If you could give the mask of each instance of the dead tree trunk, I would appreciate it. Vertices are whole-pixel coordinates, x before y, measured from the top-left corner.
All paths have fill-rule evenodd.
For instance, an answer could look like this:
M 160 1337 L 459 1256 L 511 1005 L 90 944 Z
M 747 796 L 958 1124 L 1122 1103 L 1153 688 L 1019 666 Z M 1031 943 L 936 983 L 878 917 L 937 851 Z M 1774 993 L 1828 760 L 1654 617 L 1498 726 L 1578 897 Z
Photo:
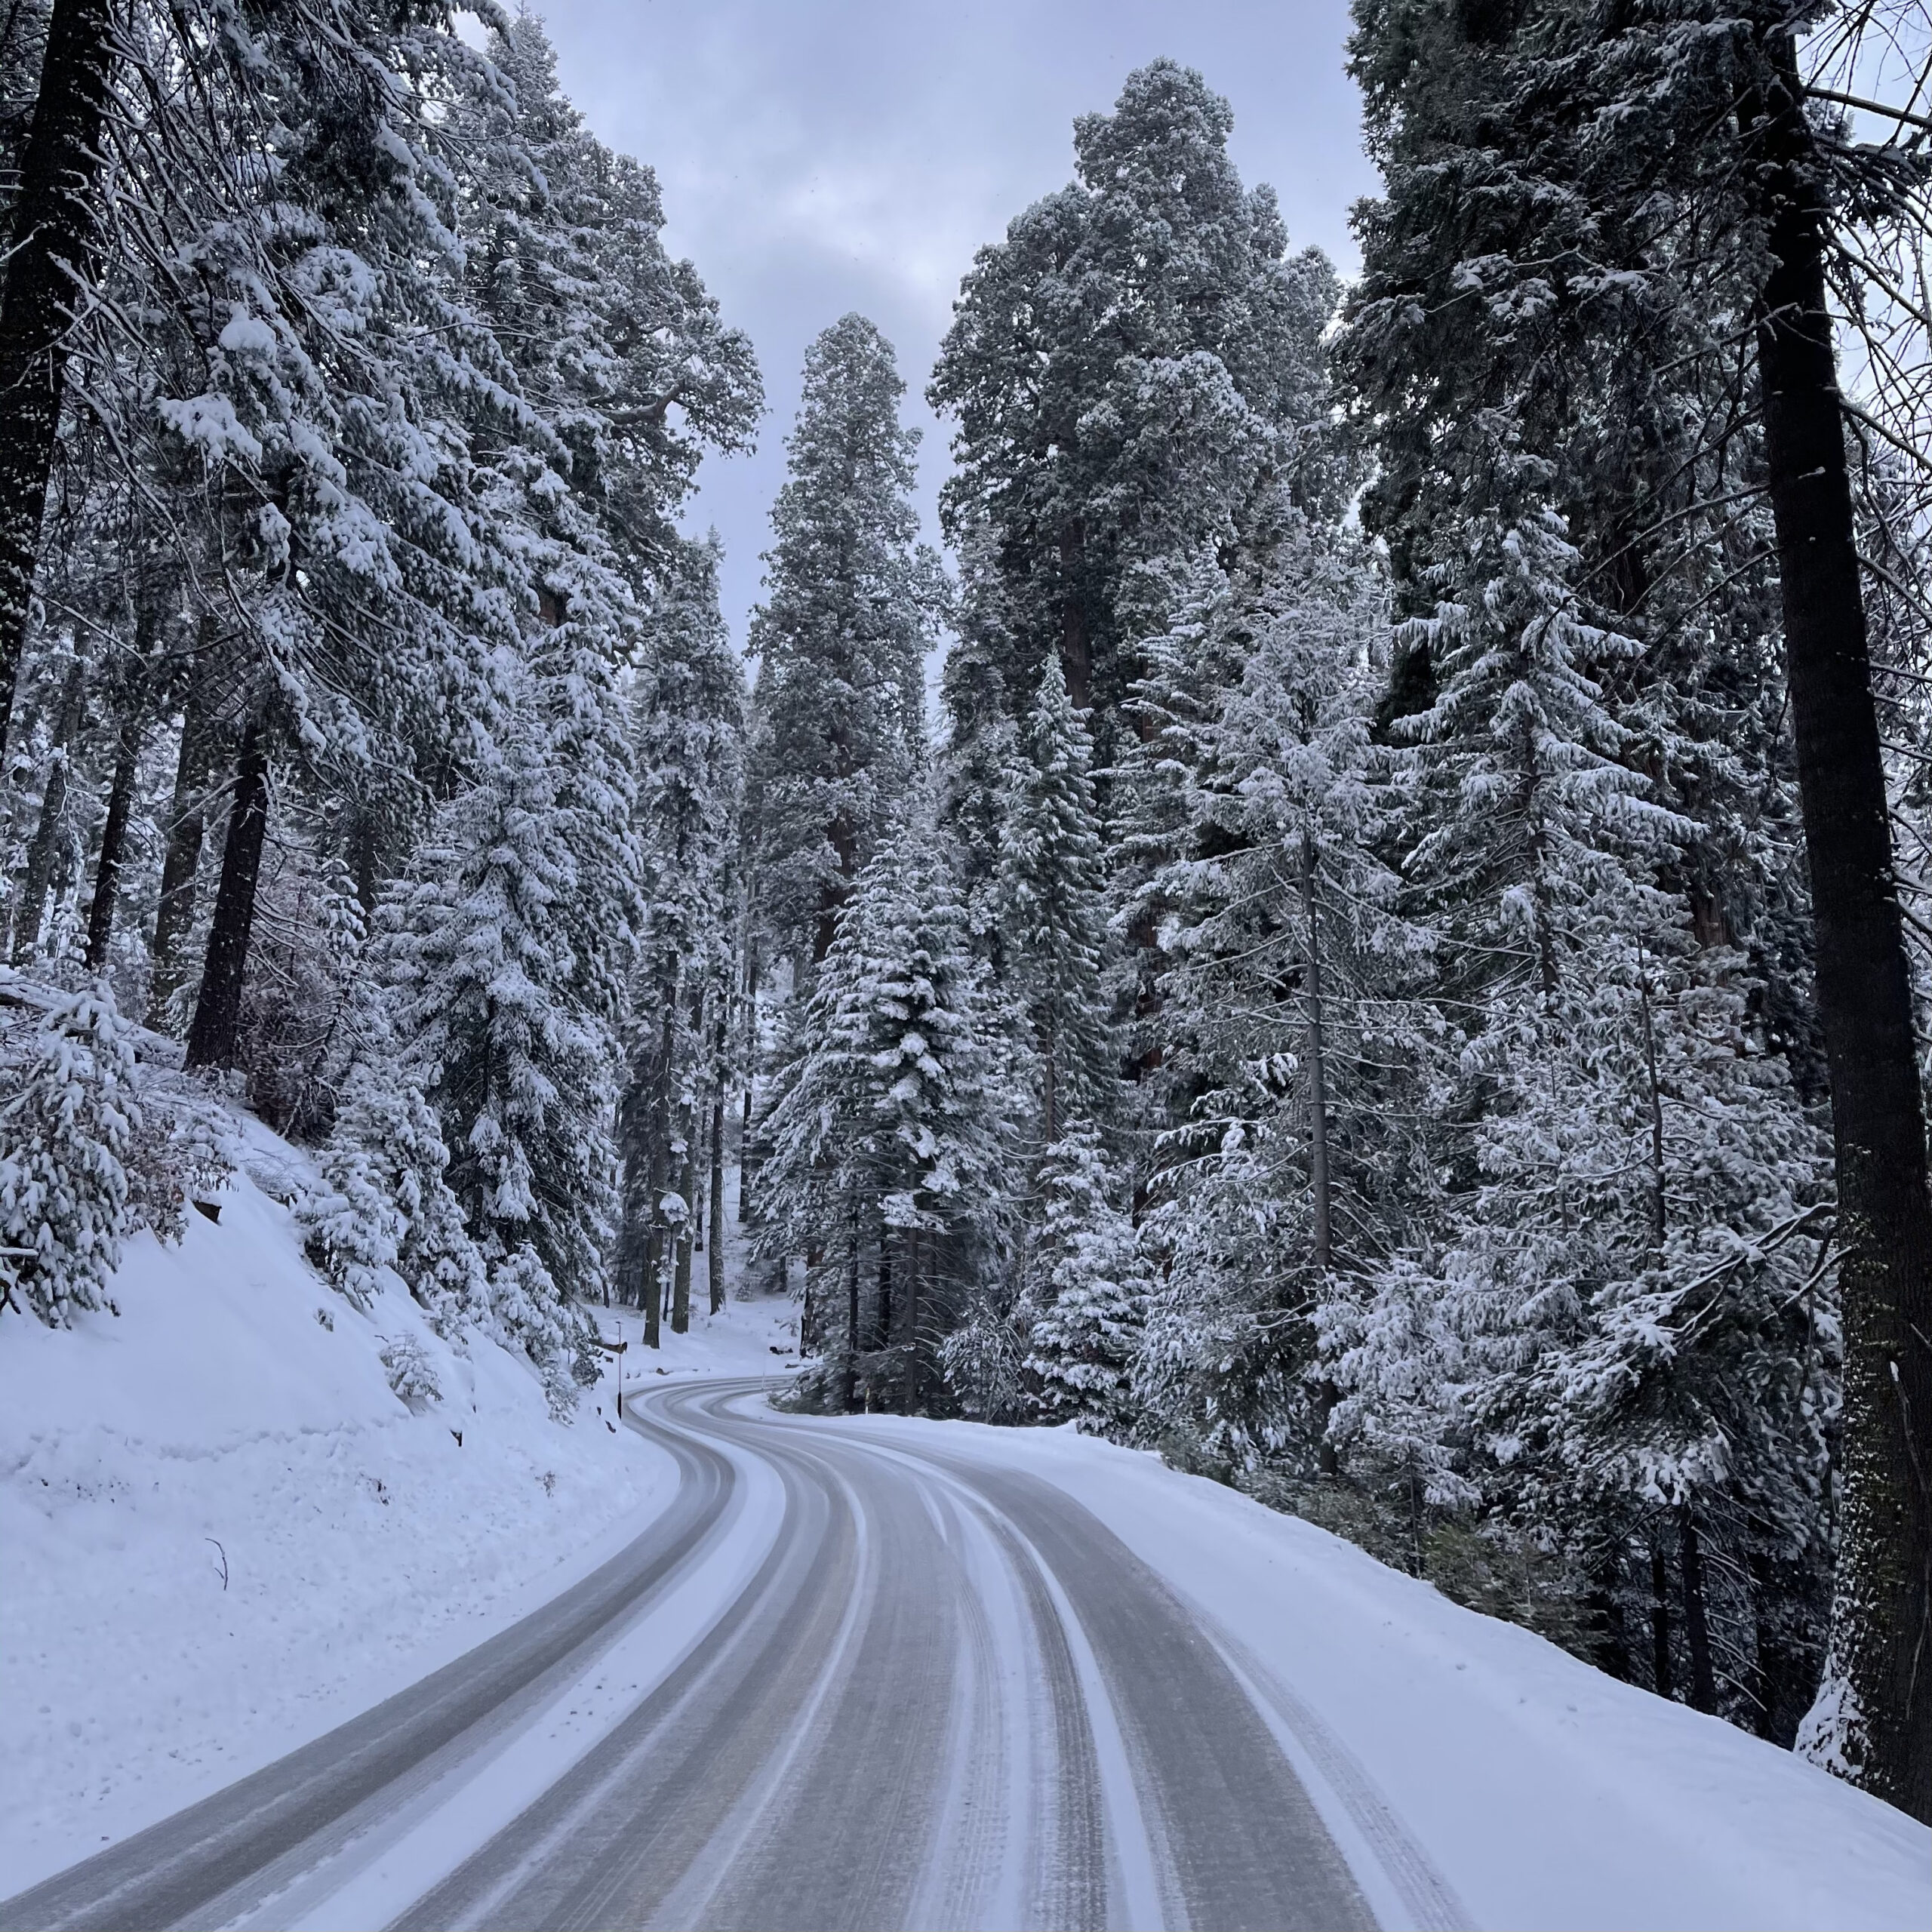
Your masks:
M 20 163 L 19 189 L 0 304 L 0 751 L 5 749 L 29 617 L 39 537 L 57 435 L 69 346 L 67 334 L 82 285 L 91 274 L 100 236 L 100 208 L 97 178 L 114 45 L 108 0 L 54 0 L 33 117 Z
M 1809 867 L 1815 938 L 1816 989 L 1832 1092 L 1844 1330 L 1844 1500 L 1827 1675 L 1842 1718 L 1835 1745 L 1860 1784 L 1922 1820 L 1932 1820 L 1932 1512 L 1922 1446 L 1932 1413 L 1932 1211 L 1909 975 L 1903 938 L 1824 269 L 1820 175 L 1788 28 L 1780 23 L 1767 41 L 1777 78 L 1754 131 L 1769 198 L 1770 271 L 1762 296 L 1757 336 L 1767 471 L 1779 561 L 1790 703 Z

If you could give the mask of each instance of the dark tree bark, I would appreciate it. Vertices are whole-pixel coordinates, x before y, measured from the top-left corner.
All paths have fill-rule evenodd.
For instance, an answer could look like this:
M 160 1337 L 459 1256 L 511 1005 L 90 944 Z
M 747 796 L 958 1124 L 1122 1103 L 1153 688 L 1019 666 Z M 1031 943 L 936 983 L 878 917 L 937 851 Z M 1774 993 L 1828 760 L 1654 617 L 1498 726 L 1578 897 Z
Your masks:
M 189 1066 L 232 1067 L 236 1058 L 246 966 L 268 817 L 267 755 L 259 727 L 251 724 L 244 740 L 232 798 L 222 866 L 200 989 L 188 1038 L 186 1059 Z
M 616 1269 L 618 1301 L 622 1305 L 643 1307 L 649 1212 L 648 1189 L 650 1089 L 643 1070 L 635 1065 L 620 1103 L 617 1115 L 618 1146 L 623 1174 Z
M 1754 131 L 1767 168 L 1772 269 L 1763 294 L 1758 335 L 1767 470 L 1780 567 L 1790 700 L 1809 865 L 1816 950 L 1816 990 L 1832 1094 L 1844 1331 L 1844 1492 L 1828 1677 L 1842 1694 L 1841 1749 L 1858 1783 L 1921 1820 L 1932 1821 L 1932 1506 L 1923 1458 L 1932 1423 L 1932 1206 L 1907 964 L 1904 951 L 1823 265 L 1823 215 L 1792 40 L 1781 28 L 1767 41 L 1776 80 Z
M 1690 1703 L 1698 1711 L 1714 1714 L 1717 1709 L 1717 1693 L 1710 1644 L 1707 1602 L 1702 1561 L 1700 1538 L 1693 1516 L 1687 1509 L 1681 1516 L 1678 1540 L 1680 1570 L 1687 1643 L 1691 1669 Z
M 674 1333 L 688 1332 L 694 1244 L 697 1219 L 694 1197 L 696 1184 L 696 1160 L 692 1133 L 687 1131 L 684 1159 L 679 1177 L 679 1192 L 685 1204 L 685 1212 L 676 1230 L 676 1247 L 670 1324 Z
M 711 1113 L 708 1202 L 707 1287 L 709 1311 L 713 1315 L 721 1311 L 725 1303 L 724 1244 L 724 1151 L 725 1113 L 724 1084 L 726 1027 L 721 1014 L 718 1024 L 717 1060 L 718 1078 L 714 1088 Z
M 1652 1666 L 1654 1684 L 1657 1694 L 1668 1700 L 1675 1697 L 1668 1577 L 1665 1555 L 1660 1542 L 1653 1541 L 1651 1549 Z
M 1748 1564 L 1752 1584 L 1755 1619 L 1755 1663 L 1753 1690 L 1757 1704 L 1756 1725 L 1760 1735 L 1787 1749 L 1792 1745 L 1810 1685 L 1801 1653 L 1781 1627 L 1779 1564 L 1772 1552 L 1773 1531 L 1768 1521 L 1754 1517 L 1750 1521 Z
M 56 439 L 69 350 L 67 336 L 78 285 L 90 275 L 100 236 L 97 158 L 108 100 L 112 43 L 108 0 L 54 0 L 34 115 L 24 152 L 0 310 L 0 750 L 5 749 L 28 620 L 42 517 Z
M 919 1407 L 921 1383 L 919 1327 L 921 1312 L 921 1244 L 918 1229 L 908 1229 L 906 1240 L 909 1250 L 902 1299 L 904 1308 L 905 1364 L 902 1404 L 905 1414 L 916 1414 Z
M 664 1281 L 663 1266 L 669 1226 L 661 1206 L 669 1180 L 669 1084 L 675 1044 L 675 984 L 672 985 L 663 997 L 659 1044 L 655 1062 L 650 1069 L 647 1220 L 643 1279 L 641 1287 L 646 1346 L 660 1347 Z
M 855 1201 L 852 1210 L 849 1261 L 847 1272 L 847 1299 L 844 1357 L 842 1371 L 842 1406 L 848 1414 L 857 1407 L 857 1368 L 860 1343 L 860 1247 L 857 1232 L 857 1211 Z
M 741 1106 L 740 1152 L 740 1182 L 737 1218 L 741 1235 L 751 1228 L 755 1212 L 752 1183 L 755 1169 L 753 1132 L 755 1081 L 758 1045 L 757 1004 L 760 961 L 755 939 L 748 932 L 746 942 L 746 973 L 744 998 L 743 1084 Z
M 35 832 L 29 844 L 20 888 L 14 912 L 12 956 L 14 965 L 25 964 L 37 952 L 48 891 L 52 883 L 60 826 L 64 815 L 73 740 L 78 731 L 83 708 L 85 664 L 78 657 L 68 672 L 54 727 L 51 756 Z
M 210 763 L 208 732 L 199 706 L 192 694 L 183 708 L 182 732 L 163 857 L 147 1012 L 148 1024 L 159 1028 L 163 1023 L 167 1006 L 184 981 L 186 943 L 194 921 L 196 884 L 205 831 L 205 790 Z
M 125 854 L 125 841 L 139 761 L 140 728 L 137 721 L 131 719 L 122 726 L 95 874 L 89 912 L 85 963 L 89 971 L 98 974 L 106 968 Z

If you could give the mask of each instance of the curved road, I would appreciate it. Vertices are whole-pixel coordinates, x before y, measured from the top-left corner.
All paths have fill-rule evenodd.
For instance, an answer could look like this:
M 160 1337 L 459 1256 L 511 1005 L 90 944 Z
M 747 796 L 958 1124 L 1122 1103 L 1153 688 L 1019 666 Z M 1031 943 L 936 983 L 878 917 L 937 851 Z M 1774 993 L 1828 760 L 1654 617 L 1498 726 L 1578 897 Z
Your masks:
M 0 1930 L 225 1926 L 441 1928 L 1171 1927 L 1212 1932 L 1374 1926 L 1366 1890 L 1421 1926 L 1451 1925 L 1457 1909 L 1369 1792 L 1341 1795 L 1362 1827 L 1337 1849 L 1334 1790 L 1312 1798 L 1295 1767 L 1320 1763 L 1321 1740 L 1294 1737 L 1294 1701 L 1077 1503 L 1037 1478 L 838 1421 L 777 1416 L 753 1383 L 673 1386 L 636 1402 L 630 1420 L 675 1457 L 681 1481 L 669 1509 L 621 1555 L 536 1614 L 374 1710 L 204 1801 L 0 1906 Z

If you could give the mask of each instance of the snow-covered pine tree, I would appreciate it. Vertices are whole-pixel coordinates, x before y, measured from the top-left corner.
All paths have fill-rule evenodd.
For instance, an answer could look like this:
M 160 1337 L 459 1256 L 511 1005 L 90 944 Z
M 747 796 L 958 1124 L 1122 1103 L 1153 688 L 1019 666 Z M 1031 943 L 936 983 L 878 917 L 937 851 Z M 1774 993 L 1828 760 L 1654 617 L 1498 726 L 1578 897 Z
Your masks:
M 772 1152 L 761 1171 L 761 1245 L 771 1257 L 804 1256 L 814 1329 L 832 1337 L 834 1382 L 826 1395 L 845 1407 L 857 1401 L 862 1377 L 869 1401 L 916 1409 L 930 1398 L 935 1346 L 992 1281 L 1008 1237 L 1004 1171 L 1014 1133 L 1011 1053 L 984 1000 L 984 968 L 972 947 L 960 898 L 929 817 L 917 817 L 897 831 L 861 872 L 787 1041 L 765 1125 Z
M 1100 1131 L 1091 1121 L 1074 1118 L 1048 1151 L 1035 1185 L 1041 1218 L 1032 1238 L 1016 1320 L 1024 1336 L 1025 1367 L 1038 1379 L 1039 1413 L 1052 1421 L 1073 1420 L 1095 1433 L 1125 1433 L 1137 1420 L 1133 1372 L 1140 1345 L 1152 1274 L 1124 1204 L 1122 1177 L 1108 1161 Z
M 74 1312 L 100 1308 L 128 1229 L 128 1179 L 123 1164 L 142 1119 L 134 1092 L 135 1058 L 126 1026 L 104 988 L 60 998 L 28 1023 L 0 1029 L 0 1072 L 11 1094 L 0 1105 L 0 1280 L 6 1305 L 33 1315 L 50 1326 L 67 1326 Z M 8 1014 L 33 1011 L 8 1001 Z
M 1926 217 L 1922 186 L 1906 186 L 1910 118 L 1872 100 L 1884 13 L 1853 8 L 1799 21 L 1775 0 L 1738 0 L 1709 17 L 1642 7 L 1599 20 L 1560 5 L 1451 8 L 1392 0 L 1360 11 L 1352 57 L 1389 192 L 1362 213 L 1364 266 L 1343 361 L 1382 441 L 1382 482 L 1364 515 L 1418 561 L 1438 551 L 1428 526 L 1457 521 L 1470 484 L 1455 460 L 1459 429 L 1478 408 L 1503 411 L 1557 467 L 1555 494 L 1586 559 L 1577 580 L 1617 629 L 1641 638 L 1667 728 L 1743 755 L 1659 771 L 1666 799 L 1706 827 L 1681 858 L 1700 939 L 1742 940 L 1799 1078 L 1829 1068 L 1846 1216 L 1847 1536 L 1828 1707 L 1812 1740 L 1827 1761 L 1924 1817 L 1932 1798 L 1932 1703 L 1912 1692 L 1931 1584 L 1932 1506 L 1914 1468 L 1904 1416 L 1932 1404 L 1932 1364 L 1909 1337 L 1932 1303 L 1924 1103 L 1866 641 L 1868 604 L 1847 467 L 1923 441 L 1924 376 L 1906 379 L 1881 340 L 1895 287 L 1884 265 L 1920 253 Z M 1873 341 L 1862 398 L 1837 368 L 1838 317 Z M 1803 876 L 1781 863 L 1796 777 L 1807 851 Z M 1873 116 L 1870 139 L 1853 139 L 1842 118 L 1848 102 Z M 1426 703 L 1425 657 L 1402 703 Z
M 1116 712 L 1139 669 L 1133 645 L 1168 624 L 1166 563 L 1237 542 L 1263 477 L 1287 478 L 1312 502 L 1335 494 L 1320 340 L 1337 300 L 1333 270 L 1314 250 L 1291 257 L 1272 190 L 1244 189 L 1226 150 L 1233 116 L 1198 73 L 1162 59 L 1129 75 L 1113 112 L 1080 116 L 1074 129 L 1078 180 L 1015 218 L 1002 241 L 981 250 L 965 280 L 928 393 L 935 408 L 956 418 L 956 471 L 942 494 L 942 519 L 963 557 L 976 553 L 1000 576 L 1009 618 L 999 672 L 1016 709 L 1029 703 L 1047 654 L 1060 654 L 1075 706 L 1088 710 L 1103 762 L 1117 753 Z M 966 540 L 983 526 L 991 541 Z
M 614 1131 L 617 1063 L 611 986 L 599 966 L 627 937 L 629 907 L 573 848 L 583 808 L 572 808 L 555 740 L 576 721 L 569 706 L 552 711 L 543 679 L 513 658 L 504 663 L 501 741 L 485 748 L 475 783 L 438 811 L 431 835 L 384 906 L 380 947 L 403 1078 L 418 1081 L 438 1115 L 451 1158 L 447 1179 L 488 1269 L 493 1316 L 544 1373 L 555 1407 L 570 1406 L 570 1370 L 590 1373 L 574 1299 L 603 1299 L 615 1206 Z M 622 836 L 622 818 L 589 842 Z
M 427 1312 L 438 1332 L 453 1340 L 466 1326 L 485 1323 L 490 1315 L 484 1263 L 445 1176 L 450 1162 L 441 1123 L 413 1077 L 392 1053 L 371 1041 L 349 1076 L 331 1135 L 318 1158 L 321 1186 L 298 1202 L 296 1217 L 309 1257 L 353 1304 L 366 1309 L 378 1291 L 381 1270 L 393 1270 Z
M 1420 1481 L 1441 1501 L 1472 1482 L 1493 1524 L 1560 1559 L 1577 1641 L 1631 1675 L 1626 1627 L 1659 1534 L 1682 1564 L 1693 1697 L 1715 1708 L 1710 1594 L 1701 1564 L 1724 1526 L 1737 1563 L 1817 1555 L 1823 1533 L 1823 1417 L 1831 1405 L 1828 1300 L 1795 1317 L 1789 1293 L 1818 1251 L 1798 1236 L 1816 1219 L 1826 1179 L 1818 1131 L 1746 1021 L 1745 963 L 1734 951 L 1698 946 L 1688 910 L 1666 886 L 1672 854 L 1696 829 L 1656 804 L 1586 664 L 1614 664 L 1635 647 L 1578 621 L 1573 607 L 1576 553 L 1533 494 L 1545 467 L 1512 454 L 1499 435 L 1494 490 L 1517 513 L 1469 512 L 1463 553 L 1437 575 L 1445 595 L 1429 635 L 1441 683 L 1435 705 L 1406 722 L 1420 740 L 1417 789 L 1429 823 L 1411 860 L 1414 883 L 1435 911 L 1444 971 L 1435 993 L 1449 1044 L 1434 1069 L 1441 1191 L 1415 1189 L 1416 1241 L 1327 1337 L 1345 1393 L 1337 1432 L 1361 1432 L 1355 1472 L 1411 1495 Z M 1398 1404 L 1395 1428 L 1377 1410 L 1392 1389 L 1435 1392 L 1434 1446 L 1412 1404 Z M 1783 1604 L 1760 1596 L 1765 1629 L 1817 1589 L 1792 1567 Z M 1789 1678 L 1791 1662 L 1766 1656 L 1767 1672 Z
M 904 388 L 891 345 L 872 322 L 851 314 L 825 331 L 808 349 L 799 417 L 787 443 L 789 476 L 773 509 L 774 547 L 768 554 L 767 599 L 753 617 L 749 651 L 760 661 L 750 792 L 751 837 L 759 905 L 777 951 L 804 969 L 829 950 L 839 906 L 908 797 L 924 749 L 924 663 L 946 596 L 937 558 L 916 542 L 918 518 L 912 500 L 918 432 L 901 427 L 898 411 Z
M 1158 1097 L 1146 1238 L 1165 1260 L 1137 1376 L 1149 1425 L 1190 1439 L 1216 1461 L 1278 1454 L 1301 1469 L 1321 1461 L 1327 1389 L 1317 1345 L 1324 1309 L 1344 1275 L 1367 1266 L 1392 1239 L 1392 1194 L 1410 1157 L 1401 1089 L 1414 1019 L 1407 1001 L 1426 937 L 1396 914 L 1397 881 L 1378 854 L 1391 821 L 1389 758 L 1371 743 L 1371 717 L 1383 638 L 1383 592 L 1371 559 L 1350 543 L 1289 512 L 1276 544 L 1232 586 L 1204 558 L 1175 632 L 1149 641 L 1134 709 L 1140 739 L 1122 765 L 1121 921 L 1143 931 L 1142 1087 Z
M 998 892 L 1002 983 L 1031 1030 L 1039 1140 L 1051 1146 L 1071 1120 L 1104 1121 L 1111 1115 L 1117 1073 L 1103 967 L 1106 937 L 1100 817 L 1091 774 L 1088 734 L 1072 705 L 1057 654 L 1048 658 L 1026 723 L 1023 746 L 1002 814 Z

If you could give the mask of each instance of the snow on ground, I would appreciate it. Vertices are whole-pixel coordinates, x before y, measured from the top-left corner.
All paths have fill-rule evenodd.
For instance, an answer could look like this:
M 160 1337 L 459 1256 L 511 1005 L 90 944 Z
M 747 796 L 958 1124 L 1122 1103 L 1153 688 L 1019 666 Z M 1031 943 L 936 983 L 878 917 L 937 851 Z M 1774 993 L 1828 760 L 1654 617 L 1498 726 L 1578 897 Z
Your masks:
M 663 1383 L 702 1377 L 742 1377 L 775 1374 L 797 1369 L 798 1303 L 783 1296 L 749 1301 L 732 1300 L 715 1316 L 694 1306 L 688 1334 L 674 1334 L 667 1320 L 660 1327 L 660 1348 L 654 1352 L 642 1347 L 642 1315 L 635 1309 L 597 1309 L 594 1313 L 600 1332 L 608 1340 L 626 1343 L 623 1358 L 625 1391 L 640 1392 Z M 612 1406 L 616 1386 L 608 1371 L 595 1396 L 608 1408 Z
M 1206 1480 L 1168 1470 L 1157 1457 L 1060 1429 L 1014 1429 L 871 1417 L 838 1423 L 1039 1475 L 1081 1501 L 1180 1594 L 1206 1611 L 1300 1700 L 1300 1727 L 1327 1755 L 1331 1784 L 1347 1785 L 1351 1762 L 1372 1782 L 1448 1881 L 1475 1925 L 1531 1930 L 1809 1928 L 1821 1932 L 1925 1927 L 1932 1913 L 1932 1833 L 1898 1811 L 1730 1725 L 1611 1679 L 1527 1630 L 1466 1610 L 1327 1533 Z
M 608 1378 L 568 1427 L 549 1420 L 537 1377 L 518 1358 L 478 1340 L 460 1357 L 432 1334 L 400 1284 L 365 1317 L 331 1291 L 303 1260 L 284 1195 L 306 1170 L 299 1154 L 245 1119 L 249 1168 L 223 1192 L 218 1226 L 195 1214 L 180 1246 L 134 1241 L 112 1290 L 121 1312 L 82 1315 L 67 1334 L 7 1316 L 0 1352 L 0 1897 L 7 1895 L 281 1755 L 433 1670 L 557 1593 L 637 1534 L 668 1500 L 673 1465 L 632 1432 L 613 1427 L 615 1388 Z M 674 1374 L 768 1371 L 789 1303 L 700 1317 L 663 1352 Z M 434 1367 L 444 1399 L 414 1414 L 391 1391 L 377 1353 L 385 1337 L 414 1337 Z M 625 1356 L 632 1383 L 654 1379 L 635 1346 Z

